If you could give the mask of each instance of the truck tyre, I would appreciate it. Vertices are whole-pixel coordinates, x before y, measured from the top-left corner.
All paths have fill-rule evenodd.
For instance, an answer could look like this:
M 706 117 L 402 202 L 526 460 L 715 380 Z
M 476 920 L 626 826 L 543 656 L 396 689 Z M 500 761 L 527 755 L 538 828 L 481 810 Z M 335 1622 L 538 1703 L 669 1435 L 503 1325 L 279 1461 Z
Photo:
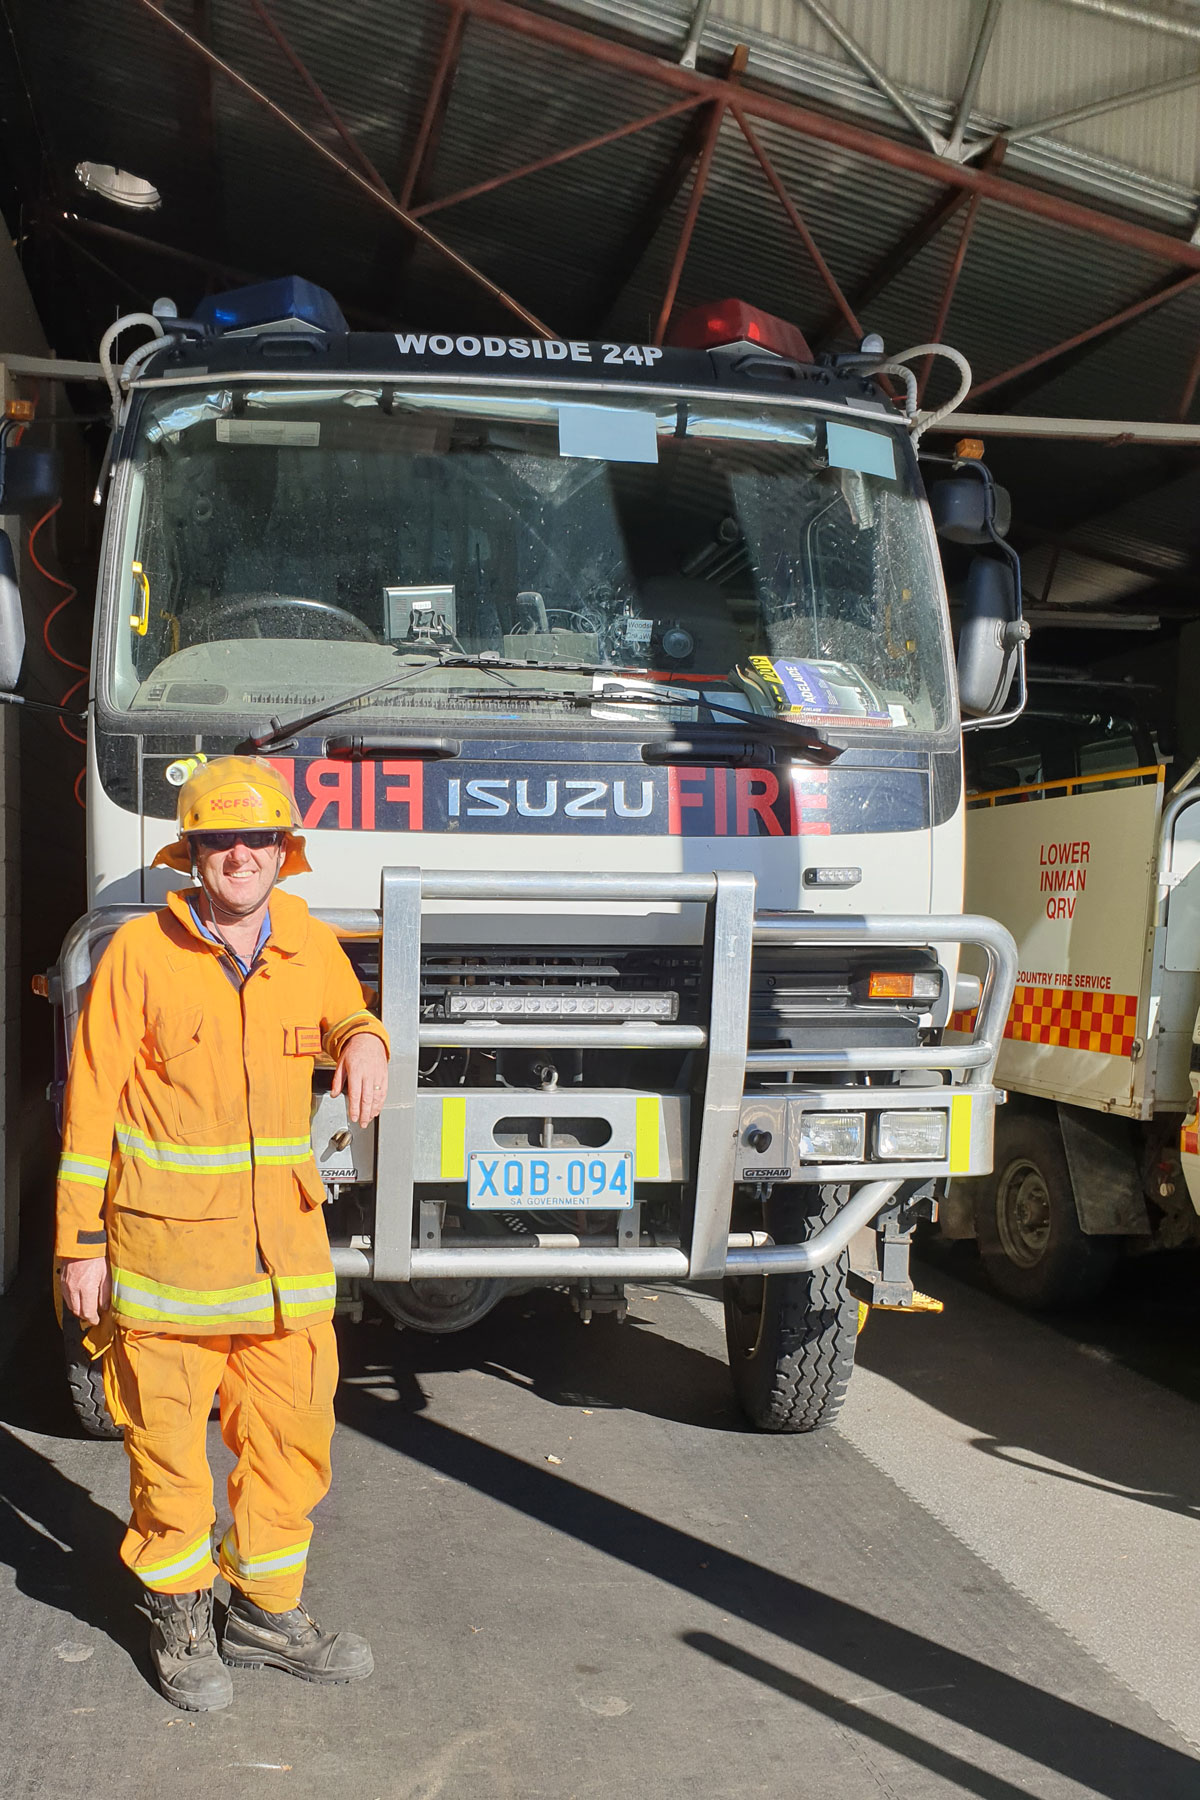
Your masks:
M 859 1317 L 857 1301 L 849 1291 L 849 1249 L 823 1268 L 807 1273 L 727 1278 L 724 1284 L 726 1336 L 734 1389 L 743 1412 L 758 1429 L 782 1433 L 807 1433 L 830 1425 L 840 1410 L 853 1368 Z M 799 1242 L 811 1236 L 829 1222 L 848 1196 L 848 1187 L 829 1185 L 773 1195 L 765 1207 L 765 1226 L 777 1243 Z
M 995 1127 L 994 1172 L 976 1182 L 975 1228 L 984 1271 L 997 1293 L 1033 1311 L 1078 1306 L 1096 1298 L 1108 1283 L 1119 1251 L 1117 1239 L 1086 1235 L 1080 1227 L 1071 1177 L 1057 1120 L 1033 1112 L 1001 1113 Z
M 72 1403 L 79 1425 L 88 1437 L 99 1440 L 115 1441 L 123 1438 L 122 1428 L 113 1420 L 106 1403 L 100 1362 L 90 1359 L 83 1345 L 81 1324 L 77 1317 L 64 1309 L 62 1324 L 66 1377 Z

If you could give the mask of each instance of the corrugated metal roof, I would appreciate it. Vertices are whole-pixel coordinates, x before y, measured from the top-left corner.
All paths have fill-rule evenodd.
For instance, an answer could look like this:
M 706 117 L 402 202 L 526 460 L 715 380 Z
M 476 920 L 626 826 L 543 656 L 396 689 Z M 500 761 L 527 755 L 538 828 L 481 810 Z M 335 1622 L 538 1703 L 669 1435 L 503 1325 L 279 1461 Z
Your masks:
M 133 0 L 80 9 L 69 0 L 7 0 L 49 156 L 41 204 L 62 204 L 77 159 L 115 162 L 153 180 L 165 197 L 162 213 L 119 223 L 261 274 L 293 269 L 333 289 L 343 301 L 402 323 L 489 326 L 508 317 L 486 296 L 219 75 L 209 73 Z M 630 239 L 692 123 L 687 114 L 428 218 L 433 231 L 561 333 L 649 338 L 661 304 L 690 190 L 682 184 L 609 307 L 604 303 Z M 444 195 L 657 110 L 673 97 L 658 84 L 469 19 L 429 189 Z M 945 332 L 985 380 L 1146 295 L 1169 272 L 1144 254 L 984 201 Z M 411 155 L 450 15 L 441 0 L 364 0 L 337 9 L 320 0 L 265 1 L 369 159 L 398 191 Z M 975 129 L 983 130 L 1200 64 L 1200 48 L 1091 19 L 1051 0 L 1007 0 L 981 88 Z M 735 292 L 816 332 L 832 313 L 832 301 L 735 123 L 725 120 L 679 285 L 679 306 Z M 997 457 L 1030 517 L 1043 523 L 1047 494 L 1093 547 L 1146 566 L 1196 554 L 1197 488 L 1178 455 L 1157 465 L 1121 452 L 1006 446 Z M 1157 224 L 1192 225 L 1200 87 L 1011 149 L 1004 172 L 1101 197 L 1109 207 Z M 939 182 L 759 120 L 754 130 L 847 294 L 853 296 L 944 191 Z M 911 139 L 911 130 L 798 0 L 714 0 L 704 47 L 711 68 L 741 39 L 751 50 L 746 80 Z M 1200 331 L 1200 288 L 1090 347 L 1086 358 L 1047 365 L 1024 408 L 1067 415 L 1174 417 Z M 956 0 L 832 0 L 838 15 L 943 131 L 948 128 L 983 8 Z M 210 0 L 212 47 L 342 156 L 337 134 L 246 0 Z M 967 209 L 859 311 L 893 349 L 928 338 Z M 564 14 L 677 57 L 692 13 L 692 0 L 574 0 Z M 1145 578 L 1128 569 L 1083 564 L 1056 574 L 1055 598 L 1132 593 Z M 192 301 L 199 283 L 130 252 L 123 275 Z M 54 314 L 58 291 L 42 282 L 46 312 L 92 334 L 111 316 L 114 294 Z M 1020 390 L 1000 389 L 980 404 L 1004 408 Z M 1122 501 L 1123 470 L 1135 469 L 1137 493 Z M 85 355 L 92 345 L 63 339 L 62 352 Z M 205 106 L 214 117 L 211 151 L 204 141 Z M 37 230 L 29 272 L 37 288 Z M 931 399 L 950 378 L 937 372 Z

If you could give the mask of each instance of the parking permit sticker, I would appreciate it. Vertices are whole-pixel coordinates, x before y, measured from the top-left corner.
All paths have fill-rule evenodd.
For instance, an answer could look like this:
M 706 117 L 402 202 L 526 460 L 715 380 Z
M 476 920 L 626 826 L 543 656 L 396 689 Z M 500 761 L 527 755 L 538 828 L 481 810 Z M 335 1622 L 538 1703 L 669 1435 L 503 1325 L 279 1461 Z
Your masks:
M 827 424 L 827 453 L 829 466 L 892 479 L 896 478 L 895 450 L 891 435 L 832 421 Z
M 220 418 L 216 420 L 215 433 L 218 442 L 230 444 L 247 444 L 298 447 L 318 447 L 320 440 L 320 423 L 316 421 L 228 418 Z
M 615 407 L 564 404 L 559 407 L 559 455 L 619 462 L 656 464 L 658 460 L 657 445 L 657 421 L 654 413 Z

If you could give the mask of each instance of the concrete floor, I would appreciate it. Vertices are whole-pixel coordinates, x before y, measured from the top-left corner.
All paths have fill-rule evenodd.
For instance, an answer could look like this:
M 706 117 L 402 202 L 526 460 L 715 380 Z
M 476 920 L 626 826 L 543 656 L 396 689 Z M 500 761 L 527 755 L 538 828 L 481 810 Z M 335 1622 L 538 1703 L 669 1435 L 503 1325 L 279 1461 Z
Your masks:
M 345 1330 L 335 1489 L 320 1511 L 307 1600 L 320 1617 L 360 1628 L 374 1643 L 377 1675 L 361 1687 L 320 1691 L 271 1672 L 235 1672 L 235 1707 L 200 1720 L 168 1708 L 151 1684 L 133 1592 L 115 1559 L 126 1489 L 122 1449 L 76 1439 L 62 1398 L 52 1317 L 28 1287 L 0 1305 L 0 1627 L 0 1795 L 5 1800 L 149 1800 L 183 1790 L 219 1800 L 268 1795 L 294 1800 L 451 1800 L 744 1797 L 1026 1800 L 1195 1800 L 1200 1793 L 1197 1560 L 1200 1451 L 1196 1402 L 1125 1368 L 1114 1353 L 1018 1316 L 940 1269 L 922 1276 L 948 1302 L 945 1316 L 871 1320 L 841 1430 L 812 1439 L 773 1440 L 744 1431 L 730 1401 L 718 1309 L 707 1295 L 638 1289 L 627 1326 L 580 1326 L 560 1295 L 512 1301 L 467 1335 L 436 1342 L 371 1324 Z M 214 1467 L 227 1467 L 214 1425 Z

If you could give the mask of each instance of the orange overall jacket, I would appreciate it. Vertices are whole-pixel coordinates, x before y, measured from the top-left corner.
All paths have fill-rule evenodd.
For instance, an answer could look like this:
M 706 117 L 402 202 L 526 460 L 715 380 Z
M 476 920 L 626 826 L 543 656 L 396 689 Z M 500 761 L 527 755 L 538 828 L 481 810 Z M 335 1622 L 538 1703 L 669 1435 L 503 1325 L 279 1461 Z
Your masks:
M 56 1255 L 63 1258 L 108 1255 L 113 1281 L 112 1316 L 119 1325 L 189 1336 L 267 1333 L 301 1329 L 332 1316 L 335 1284 L 322 1210 L 325 1195 L 310 1142 L 312 1071 L 320 1050 L 336 1060 L 349 1037 L 366 1030 L 388 1042 L 383 1026 L 364 1007 L 363 990 L 334 934 L 298 897 L 274 890 L 270 899 L 271 935 L 243 982 L 224 949 L 204 938 L 182 893 L 170 894 L 166 909 L 121 926 L 100 960 L 80 1021 L 71 1061 L 57 1193 Z

